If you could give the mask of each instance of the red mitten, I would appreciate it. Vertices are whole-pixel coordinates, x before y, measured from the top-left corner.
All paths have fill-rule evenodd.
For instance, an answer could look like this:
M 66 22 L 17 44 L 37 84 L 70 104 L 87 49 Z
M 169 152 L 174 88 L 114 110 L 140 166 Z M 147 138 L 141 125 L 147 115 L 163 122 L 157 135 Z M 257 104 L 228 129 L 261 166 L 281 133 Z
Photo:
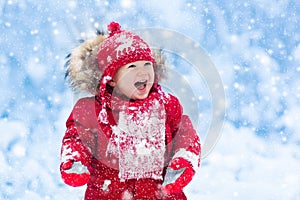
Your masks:
M 191 163 L 185 159 L 180 157 L 176 157 L 178 158 L 173 159 L 170 165 L 167 169 L 167 170 L 162 187 L 162 191 L 167 194 L 171 194 L 181 192 L 184 187 L 191 181 L 195 173 Z
M 81 162 L 76 162 L 72 163 L 70 168 L 66 170 L 62 168 L 67 165 L 62 165 L 61 170 L 62 179 L 63 179 L 65 183 L 69 185 L 74 187 L 81 186 L 87 183 L 89 179 L 90 175 L 90 174 L 86 166 L 82 165 Z
M 87 183 L 88 180 L 90 175 L 90 169 L 91 155 L 87 148 L 83 145 L 79 139 L 77 139 L 71 138 L 74 140 L 68 139 L 64 139 L 61 154 L 61 164 L 60 169 L 63 181 L 67 184 L 74 187 L 81 186 Z

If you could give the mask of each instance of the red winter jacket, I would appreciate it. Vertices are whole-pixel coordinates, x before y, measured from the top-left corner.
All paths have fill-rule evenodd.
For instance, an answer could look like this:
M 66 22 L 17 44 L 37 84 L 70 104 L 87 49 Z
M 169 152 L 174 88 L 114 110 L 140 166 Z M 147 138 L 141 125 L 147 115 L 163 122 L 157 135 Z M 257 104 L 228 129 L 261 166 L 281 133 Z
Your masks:
M 120 171 L 120 166 L 126 159 L 120 160 L 123 154 L 122 150 L 120 155 L 111 153 L 109 149 L 111 149 L 113 134 L 114 125 L 120 123 L 120 112 L 110 108 L 107 113 L 109 124 L 100 123 L 98 118 L 101 107 L 100 98 L 94 97 L 82 98 L 76 104 L 66 123 L 67 129 L 62 142 L 62 156 L 61 171 L 64 178 L 64 168 L 67 164 L 68 156 L 72 153 L 88 170 L 91 175 L 88 176 L 64 180 L 67 184 L 74 186 L 80 186 L 87 183 L 87 189 L 85 195 L 85 199 L 103 199 L 107 200 L 136 199 L 154 200 L 158 199 L 171 200 L 182 200 L 187 199 L 182 190 L 178 192 L 168 195 L 164 195 L 160 189 L 166 173 L 166 168 L 170 165 L 171 161 L 177 158 L 183 158 L 189 162 L 194 170 L 200 163 L 200 143 L 199 138 L 188 116 L 182 114 L 182 107 L 177 98 L 171 95 L 163 95 L 162 101 L 160 101 L 163 105 L 165 116 L 164 121 L 164 156 L 163 154 L 164 163 L 161 179 L 154 176 L 134 179 L 135 175 Z M 129 144 L 124 143 L 132 149 L 129 150 L 136 150 L 137 145 L 131 148 Z M 122 148 L 121 144 L 116 148 Z M 150 144 L 156 145 L 155 141 Z M 119 143 L 120 138 L 116 139 Z M 157 177 L 161 176 L 158 172 Z M 147 106 L 148 104 L 140 104 Z M 149 102 L 153 101 L 150 98 Z M 129 155 L 124 153 L 125 156 Z M 141 177 L 141 175 L 136 176 Z

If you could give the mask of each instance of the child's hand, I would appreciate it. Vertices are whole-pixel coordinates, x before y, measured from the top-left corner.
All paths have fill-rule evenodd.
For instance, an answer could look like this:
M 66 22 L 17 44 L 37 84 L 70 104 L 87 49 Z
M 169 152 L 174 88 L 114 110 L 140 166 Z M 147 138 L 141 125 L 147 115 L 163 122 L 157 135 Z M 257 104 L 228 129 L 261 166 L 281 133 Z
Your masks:
M 60 169 L 62 177 L 62 178 L 66 184 L 76 187 L 77 186 L 81 186 L 87 183 L 88 180 L 90 175 L 89 169 L 91 160 L 91 155 L 88 149 L 83 145 L 79 139 L 77 139 L 71 138 L 74 140 L 68 139 L 64 140 L 63 143 L 61 155 L 61 160 L 62 158 Z
M 88 168 L 80 162 L 74 162 L 70 161 L 61 165 L 61 171 L 62 177 L 65 183 L 74 187 L 81 186 L 87 183 L 88 179 L 89 179 L 90 175 Z
M 192 168 L 192 164 L 188 161 L 183 158 L 179 157 L 180 158 L 175 158 L 171 163 L 167 170 L 162 187 L 162 191 L 167 194 L 171 194 L 181 192 L 184 187 L 191 181 L 195 173 L 194 169 Z

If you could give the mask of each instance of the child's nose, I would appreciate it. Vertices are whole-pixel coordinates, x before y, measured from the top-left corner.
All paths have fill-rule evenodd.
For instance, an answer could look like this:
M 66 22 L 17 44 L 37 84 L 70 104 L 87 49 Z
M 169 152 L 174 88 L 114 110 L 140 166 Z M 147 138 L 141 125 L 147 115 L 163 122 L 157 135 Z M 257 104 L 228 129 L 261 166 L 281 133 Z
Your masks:
M 143 76 L 147 74 L 147 70 L 143 68 L 145 67 L 141 66 L 137 68 L 139 69 L 138 70 L 137 75 L 139 76 Z
M 140 70 L 137 75 L 140 77 L 143 77 L 147 75 L 146 71 L 144 70 Z

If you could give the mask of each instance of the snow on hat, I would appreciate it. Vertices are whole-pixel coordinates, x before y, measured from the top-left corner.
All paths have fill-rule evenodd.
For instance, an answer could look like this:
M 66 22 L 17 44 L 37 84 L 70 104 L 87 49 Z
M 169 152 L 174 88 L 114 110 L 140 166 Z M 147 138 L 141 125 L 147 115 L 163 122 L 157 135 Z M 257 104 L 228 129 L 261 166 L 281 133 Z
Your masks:
M 110 80 L 111 80 L 116 72 L 120 67 L 132 62 L 143 60 L 152 61 L 154 64 L 155 60 L 151 53 L 151 49 L 147 43 L 137 35 L 132 32 L 119 29 L 122 27 L 117 23 L 112 21 L 108 26 L 108 30 L 110 31 L 110 35 L 103 41 L 99 49 L 98 54 L 98 64 L 100 69 L 103 73 L 102 77 L 105 84 Z
M 115 22 L 111 22 L 108 26 L 108 30 L 110 31 L 110 35 L 104 40 L 100 46 L 98 53 L 98 63 L 99 69 L 103 72 L 102 77 L 100 83 L 100 95 L 102 102 L 102 109 L 99 114 L 99 118 L 103 123 L 107 123 L 106 102 L 105 96 L 106 88 L 106 84 L 113 79 L 113 77 L 118 69 L 123 66 L 129 63 L 138 61 L 142 60 L 151 61 L 155 67 L 155 60 L 152 55 L 151 50 L 148 44 L 144 40 L 134 33 L 126 30 L 121 30 L 121 26 Z

